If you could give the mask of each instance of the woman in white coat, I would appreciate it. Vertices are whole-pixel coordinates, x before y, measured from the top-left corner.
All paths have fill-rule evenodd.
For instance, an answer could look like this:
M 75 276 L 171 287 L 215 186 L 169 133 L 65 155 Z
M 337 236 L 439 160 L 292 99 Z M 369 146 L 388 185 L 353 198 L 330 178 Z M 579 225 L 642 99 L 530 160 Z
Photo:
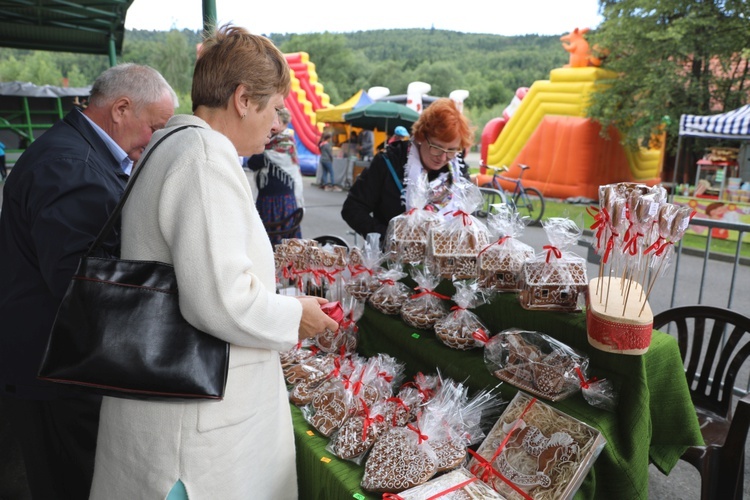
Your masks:
M 152 153 L 123 210 L 121 256 L 125 259 L 153 260 L 173 263 L 180 289 L 180 307 L 185 318 L 196 327 L 230 343 L 230 367 L 224 400 L 217 402 L 160 402 L 105 398 L 102 406 L 91 499 L 162 499 L 166 498 L 215 499 L 297 499 L 294 439 L 289 405 L 278 353 L 327 328 L 334 330 L 339 326 L 320 310 L 325 300 L 311 297 L 294 298 L 276 294 L 272 248 L 253 202 L 251 189 L 237 157 L 263 153 L 290 87 L 290 72 L 283 55 L 269 40 L 236 27 L 224 26 L 203 43 L 194 73 L 192 91 L 193 115 L 176 115 L 153 138 L 149 146 L 177 126 L 194 125 L 167 138 Z

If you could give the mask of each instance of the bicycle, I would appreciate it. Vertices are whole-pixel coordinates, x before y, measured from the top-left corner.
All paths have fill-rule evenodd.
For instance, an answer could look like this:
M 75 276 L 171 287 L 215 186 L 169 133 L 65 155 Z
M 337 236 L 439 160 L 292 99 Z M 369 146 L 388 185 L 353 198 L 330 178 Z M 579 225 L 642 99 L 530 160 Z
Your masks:
M 508 168 L 504 166 L 499 167 L 484 165 L 485 167 L 493 172 L 491 181 L 480 186 L 482 188 L 491 188 L 505 194 L 512 202 L 514 207 L 526 221 L 528 225 L 534 225 L 538 224 L 543 215 L 545 207 L 545 200 L 542 194 L 538 189 L 531 187 L 527 187 L 522 184 L 522 174 L 531 167 L 527 165 L 519 164 L 521 171 L 518 178 L 512 178 L 502 175 L 501 172 L 507 172 Z M 515 187 L 512 193 L 504 189 L 499 180 L 514 183 Z M 486 207 L 489 213 L 489 199 Z

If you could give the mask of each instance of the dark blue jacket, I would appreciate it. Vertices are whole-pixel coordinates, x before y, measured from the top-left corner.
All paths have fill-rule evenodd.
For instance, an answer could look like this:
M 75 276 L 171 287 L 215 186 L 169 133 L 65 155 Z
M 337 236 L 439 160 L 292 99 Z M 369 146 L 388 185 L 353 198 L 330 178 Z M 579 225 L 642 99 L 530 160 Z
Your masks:
M 2 209 L 0 213 L 0 394 L 34 398 L 52 397 L 68 391 L 36 380 L 36 375 L 59 304 L 76 269 L 80 258 L 93 241 L 121 197 L 128 179 L 117 161 L 80 111 L 73 110 L 29 146 L 16 163 L 4 186 Z M 107 251 L 119 253 L 119 226 L 107 243 Z

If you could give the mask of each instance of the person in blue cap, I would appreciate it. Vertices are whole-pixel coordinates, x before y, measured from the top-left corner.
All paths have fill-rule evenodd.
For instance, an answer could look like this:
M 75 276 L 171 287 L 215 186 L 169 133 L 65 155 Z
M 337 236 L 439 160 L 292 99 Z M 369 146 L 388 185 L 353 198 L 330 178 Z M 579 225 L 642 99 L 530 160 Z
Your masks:
M 408 140 L 409 136 L 407 129 L 403 126 L 397 126 L 394 131 L 394 134 L 388 139 L 388 144 L 398 141 Z

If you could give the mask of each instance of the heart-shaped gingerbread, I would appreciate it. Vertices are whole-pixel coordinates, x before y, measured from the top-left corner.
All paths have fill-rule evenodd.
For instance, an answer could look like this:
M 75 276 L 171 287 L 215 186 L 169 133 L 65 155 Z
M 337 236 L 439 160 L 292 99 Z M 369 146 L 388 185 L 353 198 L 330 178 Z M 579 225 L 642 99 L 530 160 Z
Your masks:
M 376 492 L 388 492 L 397 493 L 424 483 L 434 476 L 437 470 L 437 458 L 434 452 L 426 442 L 419 444 L 417 434 L 409 428 L 395 427 L 389 429 L 385 434 L 381 435 L 373 446 L 365 465 L 365 470 L 361 485 L 366 490 Z

